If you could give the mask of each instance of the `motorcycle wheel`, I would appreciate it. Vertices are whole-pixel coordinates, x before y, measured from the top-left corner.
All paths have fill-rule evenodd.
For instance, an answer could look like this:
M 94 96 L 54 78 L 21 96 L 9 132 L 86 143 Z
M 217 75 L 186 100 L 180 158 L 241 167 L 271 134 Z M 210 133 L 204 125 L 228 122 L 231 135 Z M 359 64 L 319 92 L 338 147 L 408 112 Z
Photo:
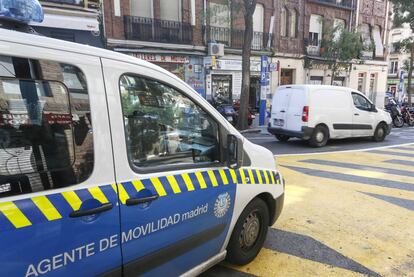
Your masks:
M 410 118 L 408 121 L 408 125 L 411 127 L 413 127 L 414 125 L 414 118 Z
M 397 116 L 397 118 L 396 116 L 393 120 L 393 124 L 396 128 L 400 128 L 403 127 L 404 123 L 404 121 L 402 117 Z

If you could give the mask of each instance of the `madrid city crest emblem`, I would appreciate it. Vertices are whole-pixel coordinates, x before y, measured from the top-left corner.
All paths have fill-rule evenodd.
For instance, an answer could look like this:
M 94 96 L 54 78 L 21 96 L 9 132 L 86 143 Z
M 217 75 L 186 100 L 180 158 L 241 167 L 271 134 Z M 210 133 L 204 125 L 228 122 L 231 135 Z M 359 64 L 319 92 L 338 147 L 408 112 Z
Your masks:
M 218 218 L 224 217 L 230 207 L 231 203 L 231 198 L 228 192 L 219 195 L 216 200 L 214 206 L 214 215 Z

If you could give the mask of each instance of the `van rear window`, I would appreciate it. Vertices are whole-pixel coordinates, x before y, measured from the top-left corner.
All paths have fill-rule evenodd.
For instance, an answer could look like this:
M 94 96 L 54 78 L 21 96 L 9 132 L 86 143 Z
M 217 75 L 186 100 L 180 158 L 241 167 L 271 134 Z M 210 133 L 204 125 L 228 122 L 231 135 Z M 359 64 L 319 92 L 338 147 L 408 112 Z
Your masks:
M 86 180 L 91 174 L 93 167 L 93 144 L 89 102 L 85 77 L 81 71 L 76 66 L 49 61 L 5 56 L 0 56 L 0 197 L 15 195 L 69 186 Z

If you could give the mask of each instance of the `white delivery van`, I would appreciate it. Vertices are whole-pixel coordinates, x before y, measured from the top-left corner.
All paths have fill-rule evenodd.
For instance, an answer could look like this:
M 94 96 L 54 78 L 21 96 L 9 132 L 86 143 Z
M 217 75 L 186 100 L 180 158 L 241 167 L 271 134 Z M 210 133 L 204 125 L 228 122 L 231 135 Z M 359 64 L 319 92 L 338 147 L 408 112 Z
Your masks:
M 119 53 L 35 35 L 0 29 L 0 276 L 177 276 L 182 274 L 194 276 L 226 258 L 231 263 L 244 264 L 253 260 L 262 247 L 269 227 L 275 222 L 282 210 L 284 195 L 284 182 L 276 167 L 274 156 L 270 151 L 247 140 L 203 98 L 188 85 L 174 75 L 153 64 Z
M 376 107 L 366 96 L 359 92 L 350 88 L 334 86 L 314 85 L 291 85 L 279 87 L 273 97 L 272 102 L 271 118 L 269 124 L 268 131 L 281 141 L 286 141 L 293 137 L 308 140 L 311 146 L 320 147 L 325 145 L 329 139 L 335 139 L 355 137 L 372 137 L 376 141 L 383 141 L 390 132 L 392 120 L 388 113 Z

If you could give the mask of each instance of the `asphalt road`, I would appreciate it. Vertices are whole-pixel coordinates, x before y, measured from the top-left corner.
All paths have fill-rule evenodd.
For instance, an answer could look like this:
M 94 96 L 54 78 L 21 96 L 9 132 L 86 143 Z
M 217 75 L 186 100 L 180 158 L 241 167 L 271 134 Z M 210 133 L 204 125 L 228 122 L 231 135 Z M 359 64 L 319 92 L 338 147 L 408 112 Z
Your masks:
M 358 150 L 368 149 L 372 148 L 396 145 L 410 143 L 414 142 L 414 127 L 406 127 L 402 128 L 394 128 L 389 136 L 386 137 L 385 141 L 378 143 L 374 142 L 369 138 L 358 138 L 335 140 L 330 140 L 327 146 L 320 148 L 314 148 L 309 146 L 307 142 L 297 139 L 292 139 L 287 142 L 280 142 L 272 135 L 266 132 L 258 133 L 251 133 L 245 134 L 245 137 L 254 143 L 258 144 L 272 151 L 275 155 L 290 154 L 318 153 L 335 151 Z

